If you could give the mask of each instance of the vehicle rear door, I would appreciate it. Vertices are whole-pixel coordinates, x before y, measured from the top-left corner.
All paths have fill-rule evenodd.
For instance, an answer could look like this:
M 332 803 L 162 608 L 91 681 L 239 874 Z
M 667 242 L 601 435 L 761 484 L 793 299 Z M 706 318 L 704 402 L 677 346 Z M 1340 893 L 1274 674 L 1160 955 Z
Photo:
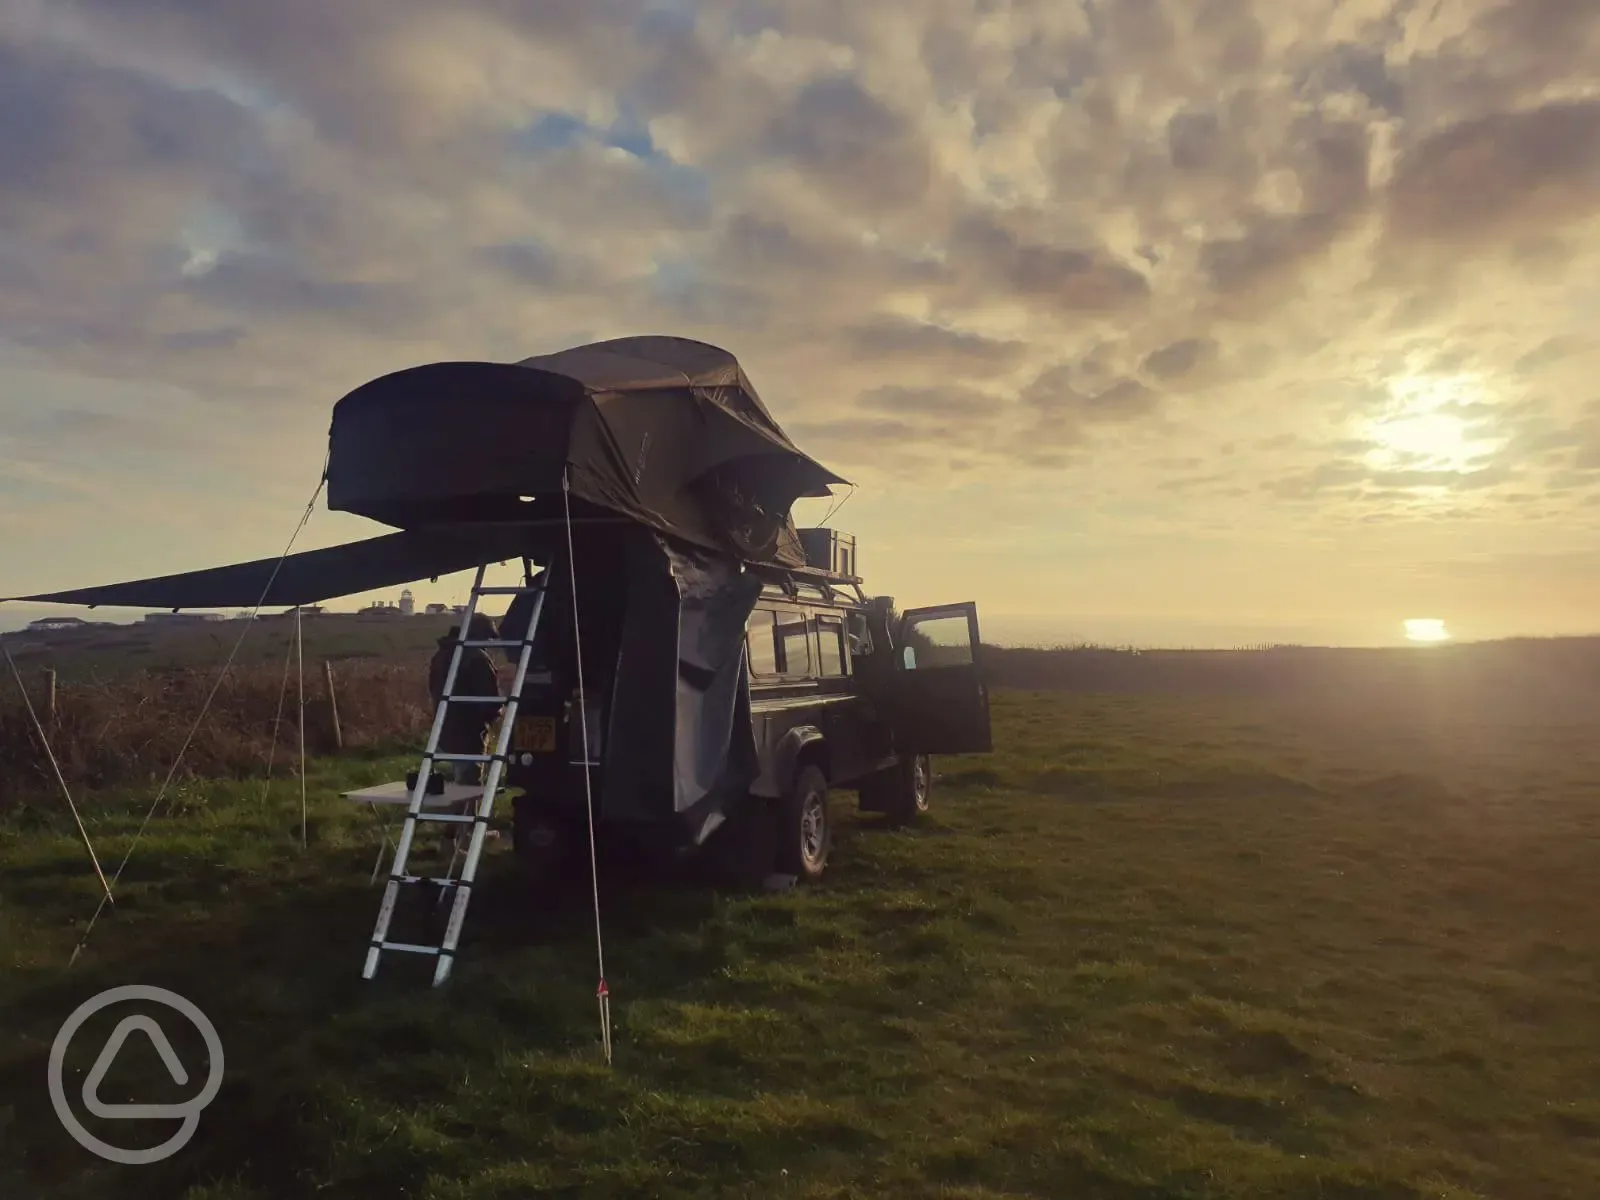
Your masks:
M 903 614 L 894 635 L 893 667 L 889 681 L 891 718 L 897 750 L 904 753 L 938 754 L 985 753 L 992 749 L 989 697 L 978 660 L 981 641 L 975 602 L 912 609 Z

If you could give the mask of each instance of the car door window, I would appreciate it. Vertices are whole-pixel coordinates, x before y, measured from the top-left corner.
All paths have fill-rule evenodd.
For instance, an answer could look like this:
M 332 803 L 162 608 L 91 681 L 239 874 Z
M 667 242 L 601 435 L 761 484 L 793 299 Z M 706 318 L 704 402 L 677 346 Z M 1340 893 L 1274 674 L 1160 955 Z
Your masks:
M 844 623 L 841 618 L 829 616 L 819 616 L 817 620 L 819 663 L 819 675 L 826 677 L 838 677 L 847 674 L 847 661 L 844 636 Z
M 926 669 L 936 667 L 969 665 L 974 662 L 974 656 L 969 621 L 964 611 L 936 611 L 909 617 L 904 628 L 903 665 L 906 669 Z
M 810 624 L 804 612 L 785 612 L 778 615 L 777 630 L 781 673 L 790 676 L 809 676 L 812 670 Z
M 754 677 L 779 675 L 779 663 L 775 633 L 775 622 L 776 614 L 773 610 L 757 608 L 752 614 L 747 627 L 747 640 L 750 672 Z

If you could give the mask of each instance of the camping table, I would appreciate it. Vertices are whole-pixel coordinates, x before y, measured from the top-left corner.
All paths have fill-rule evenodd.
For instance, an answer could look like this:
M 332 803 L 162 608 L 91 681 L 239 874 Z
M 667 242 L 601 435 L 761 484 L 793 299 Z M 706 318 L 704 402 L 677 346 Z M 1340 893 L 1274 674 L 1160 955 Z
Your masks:
M 383 834 L 383 843 L 379 848 L 370 882 L 375 884 L 380 873 L 384 853 L 394 844 L 380 811 L 380 806 L 391 806 L 406 809 L 410 806 L 411 790 L 404 780 L 400 780 L 342 793 L 344 798 L 366 805 L 377 821 Z M 483 785 L 446 782 L 442 794 L 425 794 L 422 809 L 435 811 L 455 808 L 481 800 L 483 793 Z

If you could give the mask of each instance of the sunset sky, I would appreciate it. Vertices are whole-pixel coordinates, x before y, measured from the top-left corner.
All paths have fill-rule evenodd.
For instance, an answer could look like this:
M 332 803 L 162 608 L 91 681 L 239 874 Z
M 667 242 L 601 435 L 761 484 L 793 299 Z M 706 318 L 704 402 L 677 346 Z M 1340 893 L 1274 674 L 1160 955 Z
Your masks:
M 1593 0 L 1260 0 L 921 0 L 656 0 L 0 0 L 0 594 L 13 595 L 185 570 L 279 553 L 318 481 L 332 403 L 374 375 L 436 359 L 515 359 L 602 337 L 663 332 L 711 341 L 737 354 L 774 415 L 801 446 L 857 485 L 831 523 L 856 534 L 871 587 L 906 605 L 977 599 L 991 638 L 1228 645 L 1272 639 L 1377 645 L 1402 639 L 1405 619 L 1442 619 L 1455 638 L 1600 632 L 1600 13 Z M 326 546 L 382 530 L 319 506 L 297 548 Z M 458 578 L 415 588 L 419 601 L 464 598 Z

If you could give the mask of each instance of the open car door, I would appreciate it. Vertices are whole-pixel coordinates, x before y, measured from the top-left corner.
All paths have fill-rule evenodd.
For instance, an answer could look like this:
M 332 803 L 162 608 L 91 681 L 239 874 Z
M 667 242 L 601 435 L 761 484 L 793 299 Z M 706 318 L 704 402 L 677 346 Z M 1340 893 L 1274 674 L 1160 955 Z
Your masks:
M 903 615 L 894 636 L 894 665 L 890 680 L 891 710 L 896 749 L 904 753 L 940 755 L 989 752 L 992 748 L 988 694 L 977 659 L 981 643 L 975 602 L 907 610 Z

